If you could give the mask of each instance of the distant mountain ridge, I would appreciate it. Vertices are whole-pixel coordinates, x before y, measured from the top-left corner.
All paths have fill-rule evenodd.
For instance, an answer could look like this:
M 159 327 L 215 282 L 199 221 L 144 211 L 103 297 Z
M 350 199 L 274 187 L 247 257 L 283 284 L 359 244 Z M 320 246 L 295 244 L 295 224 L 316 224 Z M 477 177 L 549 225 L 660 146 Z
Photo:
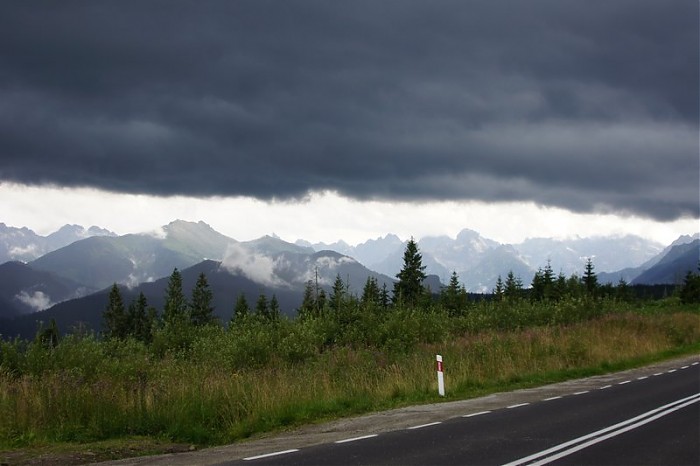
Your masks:
M 77 282 L 95 290 L 101 289 L 116 283 L 134 286 L 143 282 L 154 281 L 171 273 L 174 268 L 187 268 L 205 259 L 222 260 L 228 247 L 237 242 L 217 232 L 203 222 L 194 223 L 177 220 L 163 227 L 163 236 L 144 234 L 131 234 L 115 237 L 102 236 L 89 238 L 72 243 L 65 247 L 49 253 L 31 262 L 30 265 L 37 270 L 44 270 Z
M 587 258 L 592 258 L 597 272 L 604 276 L 623 269 L 631 271 L 626 279 L 630 281 L 644 271 L 636 269 L 656 257 L 664 251 L 661 244 L 636 236 L 580 238 L 561 240 L 545 238 L 532 238 L 517 244 L 505 245 L 481 236 L 478 232 L 465 228 L 453 239 L 447 236 L 428 236 L 419 240 L 418 244 L 427 273 L 437 275 L 443 283 L 447 282 L 452 272 L 457 272 L 468 292 L 491 292 L 499 275 L 503 278 L 511 269 L 528 287 L 537 269 L 545 267 L 548 261 L 555 271 L 569 276 L 574 273 L 581 275 Z M 406 244 L 395 235 L 387 235 L 352 247 L 341 241 L 332 244 L 296 242 L 317 249 L 331 249 L 355 258 L 369 268 L 394 277 L 402 265 L 402 255 Z M 614 284 L 620 280 L 615 276 Z
M 645 270 L 632 280 L 632 284 L 682 284 L 688 271 L 695 273 L 699 273 L 700 263 L 700 239 L 696 239 L 688 243 L 674 243 L 668 251 L 652 266 Z
M 55 304 L 66 300 L 85 296 L 89 291 L 85 287 L 79 284 L 58 276 L 50 272 L 38 271 L 19 261 L 11 261 L 0 265 L 0 306 L 0 316 L 12 317 L 42 311 L 49 308 Z
M 46 236 L 42 236 L 25 227 L 19 228 L 11 227 L 0 222 L 0 263 L 11 261 L 17 261 L 28 262 L 36 259 L 48 253 L 61 248 L 79 240 L 95 236 L 104 236 L 113 237 L 117 235 L 113 232 L 94 226 L 87 229 L 78 225 L 65 225 L 55 232 Z
M 244 243 L 235 243 L 228 251 L 223 261 L 205 260 L 181 270 L 183 288 L 188 296 L 200 273 L 205 273 L 214 298 L 215 313 L 224 324 L 230 320 L 236 300 L 240 294 L 245 295 L 252 310 L 259 295 L 264 294 L 270 299 L 272 295 L 276 296 L 283 314 L 294 316 L 302 301 L 305 285 L 310 282 L 329 293 L 336 278 L 340 276 L 346 284 L 351 295 L 360 296 L 366 280 L 370 277 L 375 278 L 381 288 L 385 283 L 389 290 L 393 289 L 393 282 L 391 278 L 369 270 L 350 257 L 329 250 L 318 252 L 270 237 L 264 237 L 258 240 Z M 102 313 L 106 305 L 109 288 L 105 289 L 87 296 L 59 303 L 46 310 L 29 315 L 3 315 L 0 308 L 0 317 L 13 318 L 0 323 L 0 335 L 31 337 L 36 330 L 39 321 L 47 322 L 54 318 L 61 329 L 68 329 L 80 322 L 89 328 L 99 331 L 102 324 Z M 143 292 L 146 296 L 150 305 L 162 310 L 165 292 L 169 278 L 170 274 L 151 282 L 145 282 L 133 287 L 122 287 L 123 300 L 127 303 Z
M 97 227 L 66 226 L 50 236 L 55 244 L 70 243 L 27 263 L 9 262 L 0 265 L 0 319 L 38 311 L 37 319 L 60 312 L 76 313 L 75 308 L 96 299 L 90 293 L 103 294 L 114 282 L 136 291 L 168 277 L 175 267 L 183 271 L 196 267 L 211 270 L 215 262 L 218 279 L 230 285 L 224 292 L 229 300 L 239 292 L 245 292 L 252 299 L 264 290 L 289 297 L 288 313 L 299 305 L 304 286 L 310 281 L 329 291 L 337 276 L 346 283 L 352 295 L 360 296 L 366 279 L 371 277 L 393 290 L 393 281 L 401 268 L 405 243 L 398 236 L 391 234 L 353 246 L 341 241 L 331 244 L 313 244 L 300 240 L 293 244 L 272 235 L 242 242 L 221 234 L 205 223 L 176 220 L 154 233 L 117 236 Z M 550 263 L 555 272 L 582 274 L 586 258 L 592 257 L 600 283 L 617 283 L 621 277 L 632 284 L 678 283 L 689 270 L 697 271 L 700 234 L 681 237 L 665 248 L 659 244 L 632 236 L 609 238 L 577 238 L 569 240 L 531 239 L 515 245 L 506 245 L 484 238 L 476 231 L 464 229 L 454 238 L 439 236 L 422 238 L 418 243 L 429 278 L 426 282 L 433 292 L 438 292 L 454 270 L 469 292 L 490 293 L 499 275 L 503 278 L 511 269 L 528 287 L 536 270 Z M 21 249 L 27 238 L 33 238 L 31 230 L 8 227 L 0 224 L 6 243 Z M 620 265 L 625 267 L 609 272 L 605 270 Z M 222 316 L 231 310 L 228 302 Z M 96 309 L 90 312 L 101 312 L 103 304 Z M 11 236 L 21 239 L 12 243 Z M 232 281 L 227 276 L 239 277 Z

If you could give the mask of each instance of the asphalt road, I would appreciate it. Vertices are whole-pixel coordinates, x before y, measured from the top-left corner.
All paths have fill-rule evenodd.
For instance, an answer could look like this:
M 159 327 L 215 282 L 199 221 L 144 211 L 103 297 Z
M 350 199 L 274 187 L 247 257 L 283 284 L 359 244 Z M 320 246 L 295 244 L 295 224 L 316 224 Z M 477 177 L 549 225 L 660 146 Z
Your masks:
M 490 412 L 467 413 L 461 417 L 421 424 L 391 432 L 353 436 L 330 443 L 303 448 L 268 452 L 221 464 L 272 465 L 423 465 L 504 464 L 641 465 L 700 465 L 700 365 L 696 362 L 649 375 L 641 376 L 562 395 L 543 398 L 539 401 L 518 403 Z
M 293 431 L 264 436 L 244 442 L 187 453 L 135 458 L 109 462 L 113 465 L 224 465 L 243 464 L 253 466 L 289 464 L 310 465 L 398 464 L 402 465 L 479 464 L 503 464 L 648 465 L 700 465 L 700 354 L 626 371 L 472 399 L 409 407 L 304 427 Z

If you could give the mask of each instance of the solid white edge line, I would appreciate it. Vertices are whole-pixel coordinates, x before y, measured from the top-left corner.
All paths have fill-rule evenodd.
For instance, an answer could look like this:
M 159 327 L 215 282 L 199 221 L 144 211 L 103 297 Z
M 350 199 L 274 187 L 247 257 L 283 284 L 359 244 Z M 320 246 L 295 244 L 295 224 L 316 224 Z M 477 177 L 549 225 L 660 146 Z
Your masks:
M 299 449 L 291 449 L 287 450 L 280 451 L 249 457 L 243 458 L 244 461 L 248 461 L 260 459 L 277 456 L 295 452 L 299 451 Z
M 551 453 L 555 453 L 571 446 L 612 431 L 619 429 L 667 409 L 685 403 L 692 403 L 700 400 L 700 393 L 698 393 L 670 403 L 637 416 L 600 430 L 591 433 L 555 446 L 508 463 L 503 466 L 517 466 L 526 464 L 530 465 L 533 460 L 537 460 Z
M 472 414 L 463 415 L 462 417 L 466 418 L 484 415 L 492 412 L 490 411 L 480 411 L 482 412 L 470 413 Z
M 527 403 L 521 403 L 505 407 L 508 409 L 511 409 L 520 407 L 525 406 L 531 404 L 526 402 Z
M 428 427 L 440 424 L 442 423 L 441 421 L 438 421 L 430 423 L 409 427 L 406 429 L 411 430 L 420 429 L 426 427 Z
M 333 443 L 339 444 L 352 442 L 366 439 L 373 438 L 378 436 L 378 434 L 368 434 L 370 435 L 366 435 L 358 437 L 350 438 L 336 441 Z
M 542 401 L 550 401 L 560 399 L 564 397 L 560 396 L 554 396 L 552 397 L 546 398 Z
M 552 456 L 544 458 L 536 462 L 530 464 L 529 466 L 541 466 L 552 462 L 575 453 L 588 447 L 636 428 L 649 423 L 657 419 L 665 416 L 699 401 L 700 400 L 696 398 L 657 414 L 653 416 L 609 433 L 600 437 L 594 438 L 584 443 L 574 446 L 568 450 L 562 451 Z

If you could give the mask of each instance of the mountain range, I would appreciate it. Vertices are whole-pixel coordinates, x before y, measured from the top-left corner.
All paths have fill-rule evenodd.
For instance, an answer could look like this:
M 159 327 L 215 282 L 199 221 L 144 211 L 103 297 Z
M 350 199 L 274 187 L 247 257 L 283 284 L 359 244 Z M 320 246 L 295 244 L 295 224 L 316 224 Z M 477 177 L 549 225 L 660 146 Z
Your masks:
M 530 283 L 537 270 L 545 267 L 548 261 L 556 272 L 569 276 L 575 273 L 581 276 L 587 258 L 592 258 L 598 273 L 613 273 L 625 268 L 637 270 L 637 275 L 653 265 L 651 261 L 664 251 L 663 245 L 637 236 L 630 235 L 617 237 L 579 238 L 564 240 L 541 238 L 528 239 L 519 244 L 505 245 L 483 237 L 473 230 L 464 229 L 453 239 L 447 236 L 426 237 L 419 240 L 418 244 L 427 273 L 437 275 L 443 283 L 447 283 L 452 272 L 457 272 L 467 291 L 481 293 L 491 291 L 499 276 L 504 277 L 511 270 L 526 283 Z M 317 250 L 332 249 L 355 258 L 369 268 L 393 276 L 401 267 L 405 244 L 396 235 L 389 235 L 352 247 L 342 241 L 334 244 L 296 242 Z M 688 242 L 693 239 L 687 235 L 678 240 Z M 637 276 L 630 273 L 626 279 L 630 281 Z M 612 282 L 617 283 L 619 278 Z
M 95 236 L 117 236 L 116 234 L 107 230 L 94 226 L 87 229 L 78 225 L 65 225 L 57 231 L 46 236 L 42 236 L 25 227 L 17 228 L 0 223 L 0 264 L 9 261 L 19 261 L 26 262 L 34 260 L 50 252 L 61 248 L 79 240 Z
M 360 296 L 366 280 L 371 277 L 392 290 L 394 278 L 403 265 L 404 241 L 391 234 L 353 246 L 341 241 L 333 244 L 313 244 L 300 240 L 293 244 L 272 236 L 241 242 L 217 232 L 204 222 L 187 222 L 178 220 L 166 225 L 158 233 L 117 235 L 101 228 L 69 225 L 44 238 L 25 228 L 12 228 L 0 223 L 0 242 L 6 262 L 0 265 L 0 334 L 32 336 L 38 320 L 56 319 L 60 328 L 67 328 L 79 321 L 99 330 L 109 287 L 114 283 L 121 284 L 126 303 L 142 291 L 156 308 L 161 307 L 167 279 L 176 267 L 182 272 L 185 290 L 190 290 L 200 272 L 205 272 L 214 294 L 216 313 L 224 321 L 229 320 L 238 295 L 244 294 L 252 307 L 259 294 L 276 295 L 283 313 L 293 315 L 301 303 L 304 289 L 309 280 L 329 292 L 337 276 L 342 278 L 351 294 Z M 467 291 L 490 293 L 499 275 L 503 278 L 511 269 L 527 287 L 536 271 L 549 263 L 556 272 L 581 274 L 587 258 L 592 257 L 601 283 L 617 283 L 621 277 L 629 283 L 652 284 L 658 283 L 671 284 L 680 283 L 688 270 L 696 271 L 700 254 L 700 235 L 682 237 L 667 247 L 635 236 L 608 238 L 578 238 L 570 240 L 530 239 L 519 244 L 506 245 L 484 238 L 475 231 L 465 229 L 453 239 L 447 236 L 425 237 L 417 242 L 429 277 L 425 283 L 436 293 L 455 270 Z

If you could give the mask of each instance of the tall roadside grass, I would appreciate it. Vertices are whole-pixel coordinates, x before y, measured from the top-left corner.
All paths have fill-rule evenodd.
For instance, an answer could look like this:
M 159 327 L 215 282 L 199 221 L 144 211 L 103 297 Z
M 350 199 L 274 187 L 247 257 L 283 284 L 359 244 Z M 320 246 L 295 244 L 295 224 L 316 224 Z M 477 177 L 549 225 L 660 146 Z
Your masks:
M 259 323 L 228 329 L 213 327 L 193 335 L 187 351 L 160 351 L 133 340 L 104 342 L 95 339 L 68 337 L 53 349 L 33 343 L 1 342 L 0 393 L 0 447 L 9 448 L 41 442 L 80 442 L 139 435 L 207 445 L 233 441 L 258 433 L 335 417 L 410 404 L 438 400 L 435 384 L 434 354 L 444 355 L 448 399 L 466 398 L 512 387 L 557 381 L 569 377 L 616 369 L 670 355 L 700 350 L 700 316 L 697 311 L 660 309 L 647 312 L 606 312 L 567 322 L 543 322 L 536 325 L 483 325 L 479 330 L 472 321 L 480 316 L 446 319 L 441 315 L 424 315 L 411 324 L 406 315 L 363 323 L 355 318 L 353 325 L 320 319 L 303 322 L 280 322 L 263 330 Z M 361 343 L 347 336 L 360 327 L 370 335 Z M 380 326 L 374 334 L 370 323 Z

